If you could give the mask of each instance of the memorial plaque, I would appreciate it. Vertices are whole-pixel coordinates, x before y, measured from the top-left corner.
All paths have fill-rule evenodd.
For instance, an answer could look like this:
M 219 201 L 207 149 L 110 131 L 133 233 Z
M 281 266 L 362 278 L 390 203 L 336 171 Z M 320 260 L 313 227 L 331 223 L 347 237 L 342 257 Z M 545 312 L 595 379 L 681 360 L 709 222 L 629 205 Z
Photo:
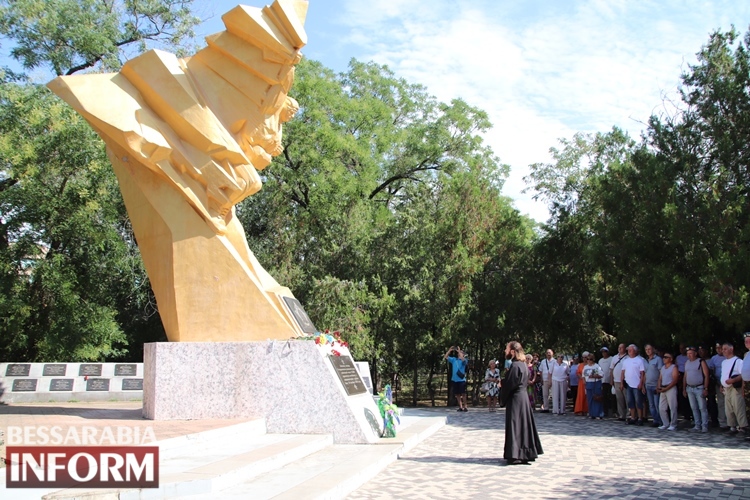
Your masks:
M 305 333 L 313 334 L 317 331 L 301 304 L 297 299 L 289 297 L 282 297 L 287 306 L 301 329 Z
M 8 364 L 6 370 L 5 377 L 25 377 L 29 376 L 31 364 Z
M 65 376 L 66 374 L 67 364 L 45 364 L 43 368 L 43 376 Z
M 122 390 L 125 391 L 133 390 L 134 391 L 143 391 L 143 379 L 139 378 L 130 378 L 128 379 L 122 379 Z
M 87 380 L 86 391 L 109 391 L 110 379 L 100 378 L 91 378 Z
M 13 383 L 11 391 L 14 392 L 35 392 L 37 385 L 37 379 L 15 379 Z
M 74 379 L 52 379 L 50 382 L 50 386 L 49 388 L 50 392 L 65 391 L 73 391 Z
M 102 376 L 102 364 L 81 364 L 79 370 L 79 376 Z
M 337 356 L 329 355 L 329 358 L 336 373 L 341 381 L 348 396 L 367 393 L 368 391 L 357 370 L 351 357 L 349 356 Z
M 114 372 L 115 376 L 136 376 L 137 372 L 137 364 L 116 364 Z

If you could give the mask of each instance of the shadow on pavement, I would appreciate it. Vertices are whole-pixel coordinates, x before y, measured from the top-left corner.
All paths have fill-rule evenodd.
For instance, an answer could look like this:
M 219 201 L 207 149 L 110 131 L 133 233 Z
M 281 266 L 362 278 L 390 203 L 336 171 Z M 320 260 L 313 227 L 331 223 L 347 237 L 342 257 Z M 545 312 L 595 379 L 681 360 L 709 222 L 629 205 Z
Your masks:
M 103 408 L 89 407 L 84 408 L 78 407 L 69 407 L 50 405 L 33 405 L 27 406 L 15 404 L 0 406 L 0 415 L 51 415 L 72 416 L 87 419 L 112 420 L 143 420 L 142 412 L 142 408 Z
M 544 434 L 559 436 L 581 437 L 598 435 L 614 439 L 630 439 L 652 442 L 663 442 L 672 446 L 694 446 L 714 448 L 741 449 L 750 449 L 750 442 L 742 437 L 721 432 L 712 428 L 708 434 L 686 432 L 693 425 L 681 420 L 677 431 L 664 431 L 651 427 L 647 424 L 643 426 L 628 425 L 616 419 L 594 420 L 570 414 L 559 416 L 535 412 L 535 420 L 544 446 Z M 414 411 L 424 414 L 447 416 L 448 424 L 468 429 L 485 430 L 493 427 L 503 433 L 505 422 L 505 411 L 501 409 L 495 413 L 489 413 L 486 408 L 470 408 L 469 412 L 459 413 L 451 408 L 429 408 L 407 409 L 407 413 Z

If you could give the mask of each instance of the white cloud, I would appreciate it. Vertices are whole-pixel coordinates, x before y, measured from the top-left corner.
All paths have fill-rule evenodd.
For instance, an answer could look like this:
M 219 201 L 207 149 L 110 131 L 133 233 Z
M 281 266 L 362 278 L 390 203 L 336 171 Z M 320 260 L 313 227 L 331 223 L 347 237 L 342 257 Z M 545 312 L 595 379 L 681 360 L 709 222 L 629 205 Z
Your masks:
M 543 1 L 524 3 L 525 8 L 488 0 L 452 1 L 391 0 L 387 2 L 344 2 L 341 19 L 350 29 L 342 42 L 358 47 L 358 58 L 385 64 L 407 80 L 423 84 L 443 102 L 458 96 L 488 112 L 495 127 L 485 138 L 504 162 L 513 169 L 504 192 L 515 199 L 517 208 L 539 220 L 547 219 L 546 207 L 531 200 L 531 194 L 522 194 L 529 164 L 549 160 L 548 150 L 561 137 L 569 137 L 576 132 L 606 132 L 616 125 L 638 136 L 650 114 L 660 111 L 664 92 L 674 94 L 680 75 L 713 29 L 727 29 L 732 21 L 741 29 L 750 7 L 726 1 L 658 2 L 636 2 L 601 0 L 570 2 Z

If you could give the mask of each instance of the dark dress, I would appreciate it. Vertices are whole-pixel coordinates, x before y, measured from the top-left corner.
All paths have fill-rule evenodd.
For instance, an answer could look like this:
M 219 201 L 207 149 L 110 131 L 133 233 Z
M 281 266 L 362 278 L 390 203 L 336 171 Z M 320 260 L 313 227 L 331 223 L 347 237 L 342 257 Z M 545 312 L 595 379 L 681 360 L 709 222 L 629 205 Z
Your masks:
M 518 460 L 527 461 L 533 460 L 543 453 L 542 447 L 536 427 L 532 409 L 527 395 L 528 377 L 528 370 L 524 361 L 514 361 L 508 370 L 502 383 L 502 401 L 506 407 L 505 420 L 505 435 L 504 458 L 510 461 Z

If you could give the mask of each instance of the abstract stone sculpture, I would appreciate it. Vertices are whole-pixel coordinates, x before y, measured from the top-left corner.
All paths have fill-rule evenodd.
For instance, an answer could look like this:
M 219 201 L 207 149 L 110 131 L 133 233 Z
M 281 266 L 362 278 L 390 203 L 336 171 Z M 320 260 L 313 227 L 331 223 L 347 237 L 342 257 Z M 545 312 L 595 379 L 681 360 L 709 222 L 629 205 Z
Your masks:
M 47 86 L 79 112 L 103 138 L 119 183 L 169 341 L 241 341 L 290 338 L 303 332 L 286 303 L 295 303 L 289 289 L 279 285 L 260 265 L 250 250 L 242 227 L 236 217 L 234 205 L 262 188 L 258 171 L 270 165 L 272 157 L 282 153 L 281 125 L 297 112 L 297 103 L 288 95 L 306 38 L 303 25 L 308 5 L 307 0 L 278 0 L 262 9 L 240 5 L 221 17 L 227 30 L 207 37 L 208 47 L 183 60 L 160 50 L 151 50 L 127 62 L 119 73 L 58 77 Z

